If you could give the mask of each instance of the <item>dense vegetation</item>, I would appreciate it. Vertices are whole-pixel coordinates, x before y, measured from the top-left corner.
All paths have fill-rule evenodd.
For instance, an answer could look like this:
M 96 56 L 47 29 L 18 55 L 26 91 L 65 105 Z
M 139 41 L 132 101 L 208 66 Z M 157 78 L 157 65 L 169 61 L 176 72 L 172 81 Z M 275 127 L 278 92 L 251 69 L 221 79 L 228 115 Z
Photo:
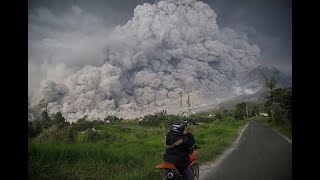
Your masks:
M 274 75 L 269 78 L 268 77 L 264 75 L 265 81 L 265 86 L 270 89 L 270 93 L 264 106 L 265 111 L 268 112 L 269 118 L 268 125 L 269 125 L 288 137 L 291 138 L 292 134 L 292 89 L 291 87 L 285 88 L 278 88 L 276 87 L 277 83 L 277 77 L 278 76 Z

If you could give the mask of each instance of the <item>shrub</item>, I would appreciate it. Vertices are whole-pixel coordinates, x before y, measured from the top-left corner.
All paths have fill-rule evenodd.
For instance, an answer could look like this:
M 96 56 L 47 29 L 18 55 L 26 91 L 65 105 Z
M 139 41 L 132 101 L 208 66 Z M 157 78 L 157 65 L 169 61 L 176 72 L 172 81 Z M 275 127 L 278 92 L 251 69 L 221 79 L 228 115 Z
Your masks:
M 60 128 L 56 125 L 54 125 L 49 128 L 49 129 L 44 130 L 36 139 L 37 142 L 42 143 L 73 143 L 75 142 L 77 133 L 71 128 L 70 127 Z

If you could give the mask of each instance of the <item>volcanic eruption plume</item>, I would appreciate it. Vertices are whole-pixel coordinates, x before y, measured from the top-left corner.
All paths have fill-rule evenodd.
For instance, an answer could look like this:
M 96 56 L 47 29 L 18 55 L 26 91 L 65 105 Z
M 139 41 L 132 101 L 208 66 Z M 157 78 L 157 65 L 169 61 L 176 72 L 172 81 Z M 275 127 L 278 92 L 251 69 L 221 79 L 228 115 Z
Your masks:
M 166 109 L 170 113 L 178 113 L 180 106 L 180 91 L 184 94 L 183 99 L 185 103 L 188 93 L 194 106 L 206 103 L 214 103 L 216 99 L 230 96 L 232 92 L 232 87 L 238 79 L 242 77 L 256 66 L 256 60 L 260 54 L 260 48 L 254 44 L 249 44 L 246 36 L 238 33 L 229 28 L 219 29 L 216 19 L 217 15 L 207 4 L 194 0 L 165 0 L 152 5 L 146 3 L 135 8 L 133 18 L 122 26 L 117 26 L 108 36 L 101 39 L 97 38 L 93 41 L 89 41 L 93 46 L 97 46 L 95 42 L 100 44 L 96 51 L 103 55 L 103 61 L 91 63 L 89 58 L 95 58 L 88 55 L 88 63 L 79 63 L 77 67 L 64 63 L 59 63 L 48 71 L 46 78 L 41 81 L 41 85 L 30 98 L 30 106 L 38 106 L 41 101 L 40 107 L 46 107 L 50 115 L 60 111 L 67 120 L 73 121 L 88 115 L 88 119 L 103 119 L 110 114 L 125 118 L 134 118 Z M 79 16 L 83 13 L 79 7 L 72 7 Z M 77 52 L 73 52 L 75 61 L 79 58 Z

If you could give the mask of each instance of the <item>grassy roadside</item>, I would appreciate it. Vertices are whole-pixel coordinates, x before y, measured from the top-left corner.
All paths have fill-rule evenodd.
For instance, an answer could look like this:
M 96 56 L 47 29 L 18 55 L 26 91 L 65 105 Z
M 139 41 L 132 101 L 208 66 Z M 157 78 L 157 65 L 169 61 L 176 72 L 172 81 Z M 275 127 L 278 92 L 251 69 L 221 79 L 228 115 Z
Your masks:
M 103 125 L 96 129 L 100 133 L 105 132 L 109 132 L 109 137 L 92 143 L 83 143 L 83 134 L 78 134 L 77 142 L 73 144 L 40 144 L 32 140 L 29 142 L 28 153 L 29 179 L 113 179 L 117 180 L 130 179 L 160 179 L 161 177 L 159 173 L 155 171 L 154 166 L 163 162 L 162 157 L 164 151 L 163 142 L 163 138 L 166 131 L 162 128 L 149 128 L 141 127 L 136 124 L 129 124 L 111 125 Z M 200 165 L 215 159 L 227 148 L 232 144 L 237 137 L 240 129 L 242 129 L 250 119 L 243 121 L 236 121 L 231 118 L 226 118 L 223 120 L 191 127 L 197 144 L 201 147 L 199 150 L 199 161 Z
M 240 121 L 229 121 L 213 123 L 208 125 L 208 128 L 204 129 L 200 129 L 195 132 L 195 137 L 196 141 L 201 147 L 201 149 L 199 149 L 199 161 L 200 165 L 210 162 L 214 160 L 219 156 L 228 148 L 232 145 L 232 144 L 237 138 L 240 132 L 240 130 L 251 120 L 242 120 Z
M 265 122 L 265 125 L 272 127 L 274 129 L 284 136 L 291 140 L 292 140 L 292 130 L 287 128 L 282 127 L 282 126 L 275 121 L 267 122 L 269 121 Z M 267 120 L 269 120 L 269 118 L 267 118 L 263 117 Z

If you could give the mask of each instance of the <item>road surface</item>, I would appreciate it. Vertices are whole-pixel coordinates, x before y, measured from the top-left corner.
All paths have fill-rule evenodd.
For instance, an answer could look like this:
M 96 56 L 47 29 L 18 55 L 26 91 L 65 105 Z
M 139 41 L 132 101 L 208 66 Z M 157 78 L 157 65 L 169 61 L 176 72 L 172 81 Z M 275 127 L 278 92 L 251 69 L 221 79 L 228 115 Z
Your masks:
M 264 120 L 256 120 L 249 123 L 242 133 L 239 140 L 234 147 L 229 150 L 229 154 L 222 156 L 221 160 L 213 166 L 204 170 L 200 170 L 200 179 L 203 180 L 292 180 L 292 144 L 271 128 L 263 124 Z

